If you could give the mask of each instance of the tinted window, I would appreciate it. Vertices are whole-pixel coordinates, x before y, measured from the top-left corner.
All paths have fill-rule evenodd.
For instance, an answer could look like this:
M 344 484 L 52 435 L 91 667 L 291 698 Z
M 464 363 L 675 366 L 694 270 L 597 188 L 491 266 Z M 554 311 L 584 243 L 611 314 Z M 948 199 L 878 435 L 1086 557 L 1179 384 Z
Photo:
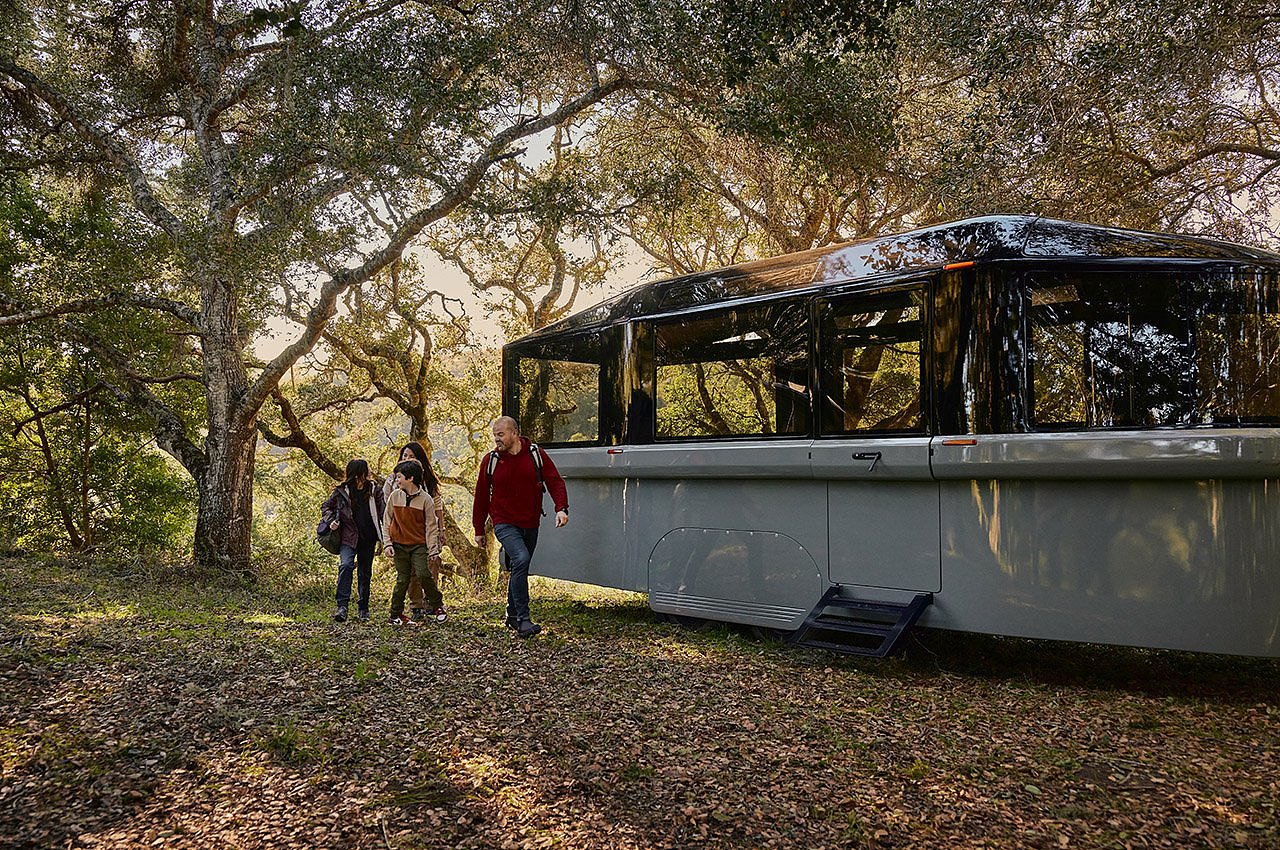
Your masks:
M 657 325 L 655 339 L 657 439 L 798 434 L 808 433 L 808 324 L 806 305 L 794 302 L 734 309 L 702 317 Z
M 1280 421 L 1280 318 L 1277 314 L 1277 289 L 1275 275 L 1233 274 L 1195 275 L 1073 274 L 1036 274 L 1028 285 L 1032 419 L 1038 428 L 1088 428 L 1267 423 Z
M 524 434 L 539 443 L 597 443 L 600 438 L 599 410 L 600 346 L 596 336 L 581 336 L 520 350 L 510 362 L 516 387 L 517 419 Z
M 821 341 L 823 376 L 822 421 L 824 434 L 844 434 L 866 432 L 910 432 L 923 430 L 921 395 L 921 345 L 924 329 L 924 289 L 916 288 L 890 293 L 855 297 L 823 304 Z

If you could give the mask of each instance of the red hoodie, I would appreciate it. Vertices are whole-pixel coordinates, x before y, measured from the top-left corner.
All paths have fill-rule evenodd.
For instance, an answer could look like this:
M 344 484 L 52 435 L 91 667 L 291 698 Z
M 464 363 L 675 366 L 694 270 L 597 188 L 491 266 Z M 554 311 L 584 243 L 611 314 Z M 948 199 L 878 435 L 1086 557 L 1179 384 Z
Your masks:
M 530 439 L 520 436 L 521 450 L 516 456 L 503 451 L 498 452 L 499 459 L 493 475 L 492 499 L 491 501 L 488 470 L 491 456 L 487 454 L 481 459 L 473 509 L 473 525 L 477 536 L 483 535 L 486 518 L 491 516 L 494 524 L 510 524 L 522 528 L 537 528 L 542 514 L 542 494 L 530 448 Z M 567 492 L 565 484 L 550 457 L 542 451 L 542 476 L 557 512 L 568 508 Z

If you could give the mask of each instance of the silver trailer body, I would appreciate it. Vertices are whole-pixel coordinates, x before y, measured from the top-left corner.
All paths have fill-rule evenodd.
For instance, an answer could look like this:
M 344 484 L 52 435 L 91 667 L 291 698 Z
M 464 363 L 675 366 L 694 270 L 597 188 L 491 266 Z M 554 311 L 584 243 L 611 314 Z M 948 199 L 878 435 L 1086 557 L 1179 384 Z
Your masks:
M 507 347 L 505 408 L 548 450 L 569 485 L 572 523 L 540 536 L 536 568 L 540 574 L 648 593 L 654 611 L 792 631 L 800 627 L 824 593 L 834 586 L 859 598 L 902 602 L 918 592 L 934 594 L 921 625 L 963 631 L 1273 657 L 1280 655 L 1280 355 L 1279 257 L 1223 244 L 1020 218 L 993 218 L 743 267 L 749 283 L 734 287 L 731 269 L 709 290 L 684 279 L 640 288 L 584 315 Z M 700 321 L 726 305 L 766 330 L 721 329 L 715 343 L 748 351 L 734 363 L 761 362 L 759 337 L 803 335 L 806 343 L 771 361 L 767 392 L 754 400 L 776 427 L 768 434 L 677 434 L 661 385 L 688 378 L 673 350 L 695 336 Z M 862 429 L 847 411 L 875 391 L 874 381 L 834 388 L 841 374 L 859 375 L 875 345 L 906 359 L 895 376 L 919 374 L 919 403 Z M 556 372 L 530 380 L 529 357 L 552 363 L 599 360 L 599 369 L 574 366 L 598 392 L 595 420 L 573 422 L 572 434 L 550 417 L 536 426 L 539 394 L 556 393 Z M 1090 305 L 1136 275 L 1128 323 Z M 696 390 L 712 409 L 701 369 Z M 675 303 L 682 285 L 695 303 Z M 853 339 L 832 354 L 830 339 Z

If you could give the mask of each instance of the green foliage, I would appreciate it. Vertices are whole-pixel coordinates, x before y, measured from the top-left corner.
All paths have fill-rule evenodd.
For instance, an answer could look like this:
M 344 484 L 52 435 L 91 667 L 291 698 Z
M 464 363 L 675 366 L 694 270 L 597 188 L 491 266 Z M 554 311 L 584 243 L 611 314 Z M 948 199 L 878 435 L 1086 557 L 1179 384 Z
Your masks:
M 742 360 L 660 366 L 657 371 L 657 433 L 664 437 L 687 437 L 707 435 L 773 434 L 775 429 L 775 404 L 771 391 L 773 362 L 764 358 Z

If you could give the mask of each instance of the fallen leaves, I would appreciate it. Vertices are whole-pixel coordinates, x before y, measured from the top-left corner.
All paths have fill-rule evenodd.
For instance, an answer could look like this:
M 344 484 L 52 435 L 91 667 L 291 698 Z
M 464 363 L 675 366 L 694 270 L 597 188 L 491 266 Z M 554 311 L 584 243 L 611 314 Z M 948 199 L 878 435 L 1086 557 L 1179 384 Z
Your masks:
M 634 603 L 582 603 L 544 594 L 535 600 L 548 631 L 534 642 L 518 643 L 501 626 L 499 601 L 452 599 L 449 623 L 398 632 L 376 623 L 333 625 L 318 594 L 315 604 L 124 582 L 0 561 L 0 591 L 21 616 L 0 615 L 0 847 L 473 848 L 879 848 L 1170 846 L 1265 848 L 1280 845 L 1280 715 L 1275 662 L 1194 661 L 1195 679 L 1142 673 L 1143 688 L 1126 688 L 1136 662 L 1125 654 L 1114 683 L 1098 688 L 1096 668 L 1080 679 L 1049 648 L 1015 673 L 966 669 L 965 656 L 932 646 L 926 664 L 850 660 L 749 641 L 724 628 L 693 634 L 650 623 Z M 301 610 L 297 619 L 263 610 Z

